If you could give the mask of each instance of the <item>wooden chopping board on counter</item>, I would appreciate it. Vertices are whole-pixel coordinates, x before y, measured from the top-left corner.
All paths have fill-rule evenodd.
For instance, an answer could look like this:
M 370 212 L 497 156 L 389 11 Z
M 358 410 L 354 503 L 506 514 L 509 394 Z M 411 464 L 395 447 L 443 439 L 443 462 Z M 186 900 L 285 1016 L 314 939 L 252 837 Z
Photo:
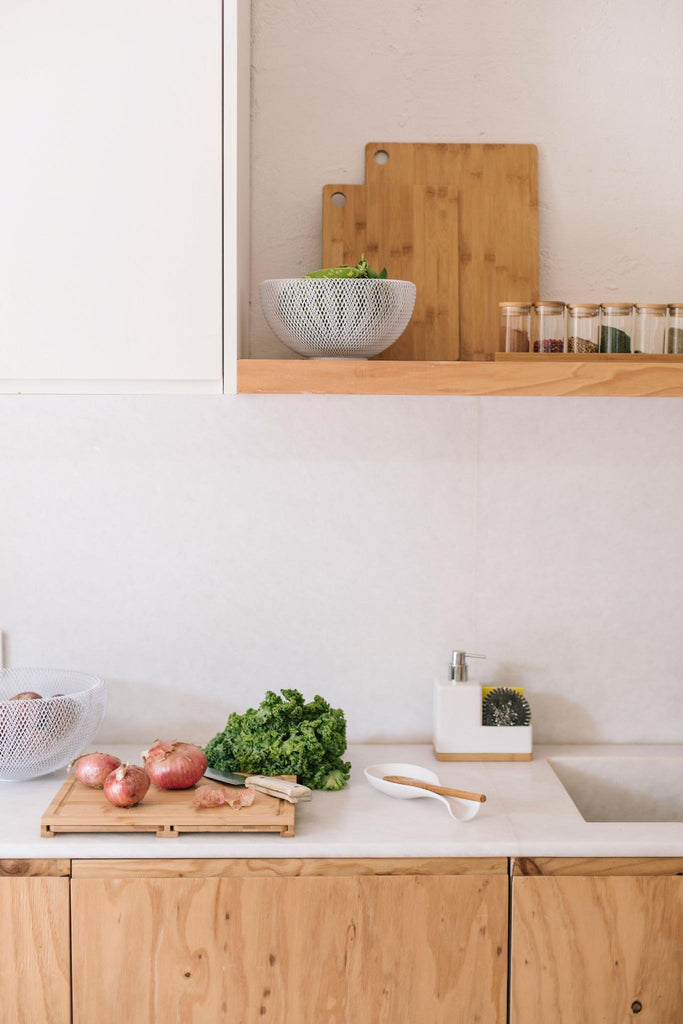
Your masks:
M 409 143 L 372 143 L 366 144 L 366 184 L 377 188 L 405 184 L 428 185 L 435 189 L 446 187 L 459 197 L 459 340 L 460 358 L 466 360 L 493 359 L 499 345 L 499 302 L 509 300 L 536 300 L 539 296 L 539 247 L 537 147 L 527 144 Z M 417 353 L 404 358 L 425 358 Z
M 354 265 L 364 252 L 373 269 L 379 271 L 386 265 L 389 278 L 412 281 L 416 286 L 416 304 L 410 323 L 399 339 L 376 358 L 395 360 L 457 360 L 459 353 L 458 277 L 458 192 L 444 185 L 418 184 L 399 182 L 377 185 L 326 185 L 323 189 L 323 266 Z
M 84 786 L 72 774 L 62 786 L 41 819 L 41 837 L 51 837 L 58 833 L 124 833 L 151 832 L 162 838 L 176 837 L 183 832 L 268 832 L 290 837 L 294 835 L 295 804 L 257 792 L 252 806 L 237 809 L 224 805 L 214 808 L 196 808 L 192 803 L 196 787 L 185 790 L 164 790 L 151 785 L 143 801 L 136 806 L 128 808 L 116 807 L 107 800 L 103 791 Z M 234 787 L 204 778 L 199 783 L 234 791 Z M 296 776 L 279 776 L 290 781 L 296 781 Z

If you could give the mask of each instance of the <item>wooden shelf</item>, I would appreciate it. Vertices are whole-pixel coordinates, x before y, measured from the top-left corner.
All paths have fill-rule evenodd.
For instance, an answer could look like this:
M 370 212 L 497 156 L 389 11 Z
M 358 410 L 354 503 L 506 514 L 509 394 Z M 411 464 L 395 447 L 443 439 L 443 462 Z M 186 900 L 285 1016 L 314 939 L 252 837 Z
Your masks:
M 271 360 L 243 359 L 238 361 L 238 393 L 263 394 L 443 395 L 518 396 L 568 396 L 683 397 L 683 357 L 589 356 L 582 359 L 550 355 L 524 358 L 504 358 L 488 362 L 431 362 L 339 360 Z

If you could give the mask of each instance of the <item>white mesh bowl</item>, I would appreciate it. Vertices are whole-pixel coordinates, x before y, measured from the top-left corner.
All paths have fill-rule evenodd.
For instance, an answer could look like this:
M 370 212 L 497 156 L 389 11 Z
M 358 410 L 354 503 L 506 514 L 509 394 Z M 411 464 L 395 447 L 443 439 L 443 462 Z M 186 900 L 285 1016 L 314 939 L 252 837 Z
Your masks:
M 261 304 L 266 321 L 280 340 L 297 354 L 312 358 L 367 358 L 383 351 L 400 336 L 408 324 L 414 308 L 416 288 L 412 282 L 396 280 L 323 278 L 266 279 L 259 286 Z
M 0 668 L 0 781 L 19 781 L 41 776 L 64 766 L 86 749 L 93 739 L 106 712 L 108 699 L 106 684 L 102 679 L 75 671 L 24 668 Z M 9 700 L 15 694 L 31 691 L 41 694 L 41 699 Z

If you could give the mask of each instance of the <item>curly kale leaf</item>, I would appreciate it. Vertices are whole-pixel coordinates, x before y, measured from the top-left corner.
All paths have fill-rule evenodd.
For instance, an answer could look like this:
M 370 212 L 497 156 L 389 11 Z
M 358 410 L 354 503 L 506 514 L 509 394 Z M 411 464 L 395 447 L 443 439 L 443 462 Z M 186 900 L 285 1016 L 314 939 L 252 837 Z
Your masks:
M 299 782 L 313 789 L 337 790 L 343 788 L 349 777 L 351 764 L 342 760 L 346 747 L 346 720 L 342 710 L 333 708 L 319 695 L 307 704 L 299 690 L 283 689 L 280 696 L 269 690 L 260 705 L 241 714 L 231 713 L 224 731 L 216 735 L 205 748 L 209 766 L 219 771 L 234 771 L 268 775 L 292 774 L 297 776 Z

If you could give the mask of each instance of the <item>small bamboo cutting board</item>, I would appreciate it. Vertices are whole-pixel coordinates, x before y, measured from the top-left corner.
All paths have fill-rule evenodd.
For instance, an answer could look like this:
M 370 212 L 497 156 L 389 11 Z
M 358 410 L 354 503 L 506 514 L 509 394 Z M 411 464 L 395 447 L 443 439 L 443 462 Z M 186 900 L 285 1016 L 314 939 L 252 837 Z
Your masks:
M 366 185 L 382 188 L 407 183 L 450 188 L 459 198 L 459 245 L 454 256 L 459 265 L 460 358 L 466 360 L 492 359 L 498 348 L 499 302 L 509 300 L 537 300 L 539 296 L 539 248 L 537 147 L 528 144 L 409 143 L 367 143 L 366 148 Z M 424 359 L 422 355 L 415 354 L 407 358 Z
M 237 809 L 224 805 L 214 808 L 196 808 L 191 804 L 197 788 L 185 790 L 163 790 L 151 785 L 143 801 L 135 807 L 119 808 L 109 802 L 102 791 L 85 786 L 71 775 L 60 789 L 41 819 L 41 835 L 48 838 L 58 833 L 103 833 L 151 832 L 162 838 L 173 838 L 184 832 L 267 832 L 289 837 L 294 836 L 295 804 L 257 792 L 252 806 Z M 209 785 L 235 791 L 232 787 L 207 779 L 202 781 Z M 280 776 L 290 781 L 296 781 L 296 776 Z
M 364 252 L 373 269 L 379 271 L 386 265 L 389 278 L 412 281 L 416 286 L 416 304 L 410 323 L 399 339 L 376 358 L 384 359 L 457 360 L 459 351 L 458 278 L 458 193 L 445 186 L 433 187 L 429 184 L 390 183 L 379 185 L 328 185 L 323 188 L 323 266 L 354 265 Z M 344 204 L 338 205 L 333 197 L 344 196 Z

